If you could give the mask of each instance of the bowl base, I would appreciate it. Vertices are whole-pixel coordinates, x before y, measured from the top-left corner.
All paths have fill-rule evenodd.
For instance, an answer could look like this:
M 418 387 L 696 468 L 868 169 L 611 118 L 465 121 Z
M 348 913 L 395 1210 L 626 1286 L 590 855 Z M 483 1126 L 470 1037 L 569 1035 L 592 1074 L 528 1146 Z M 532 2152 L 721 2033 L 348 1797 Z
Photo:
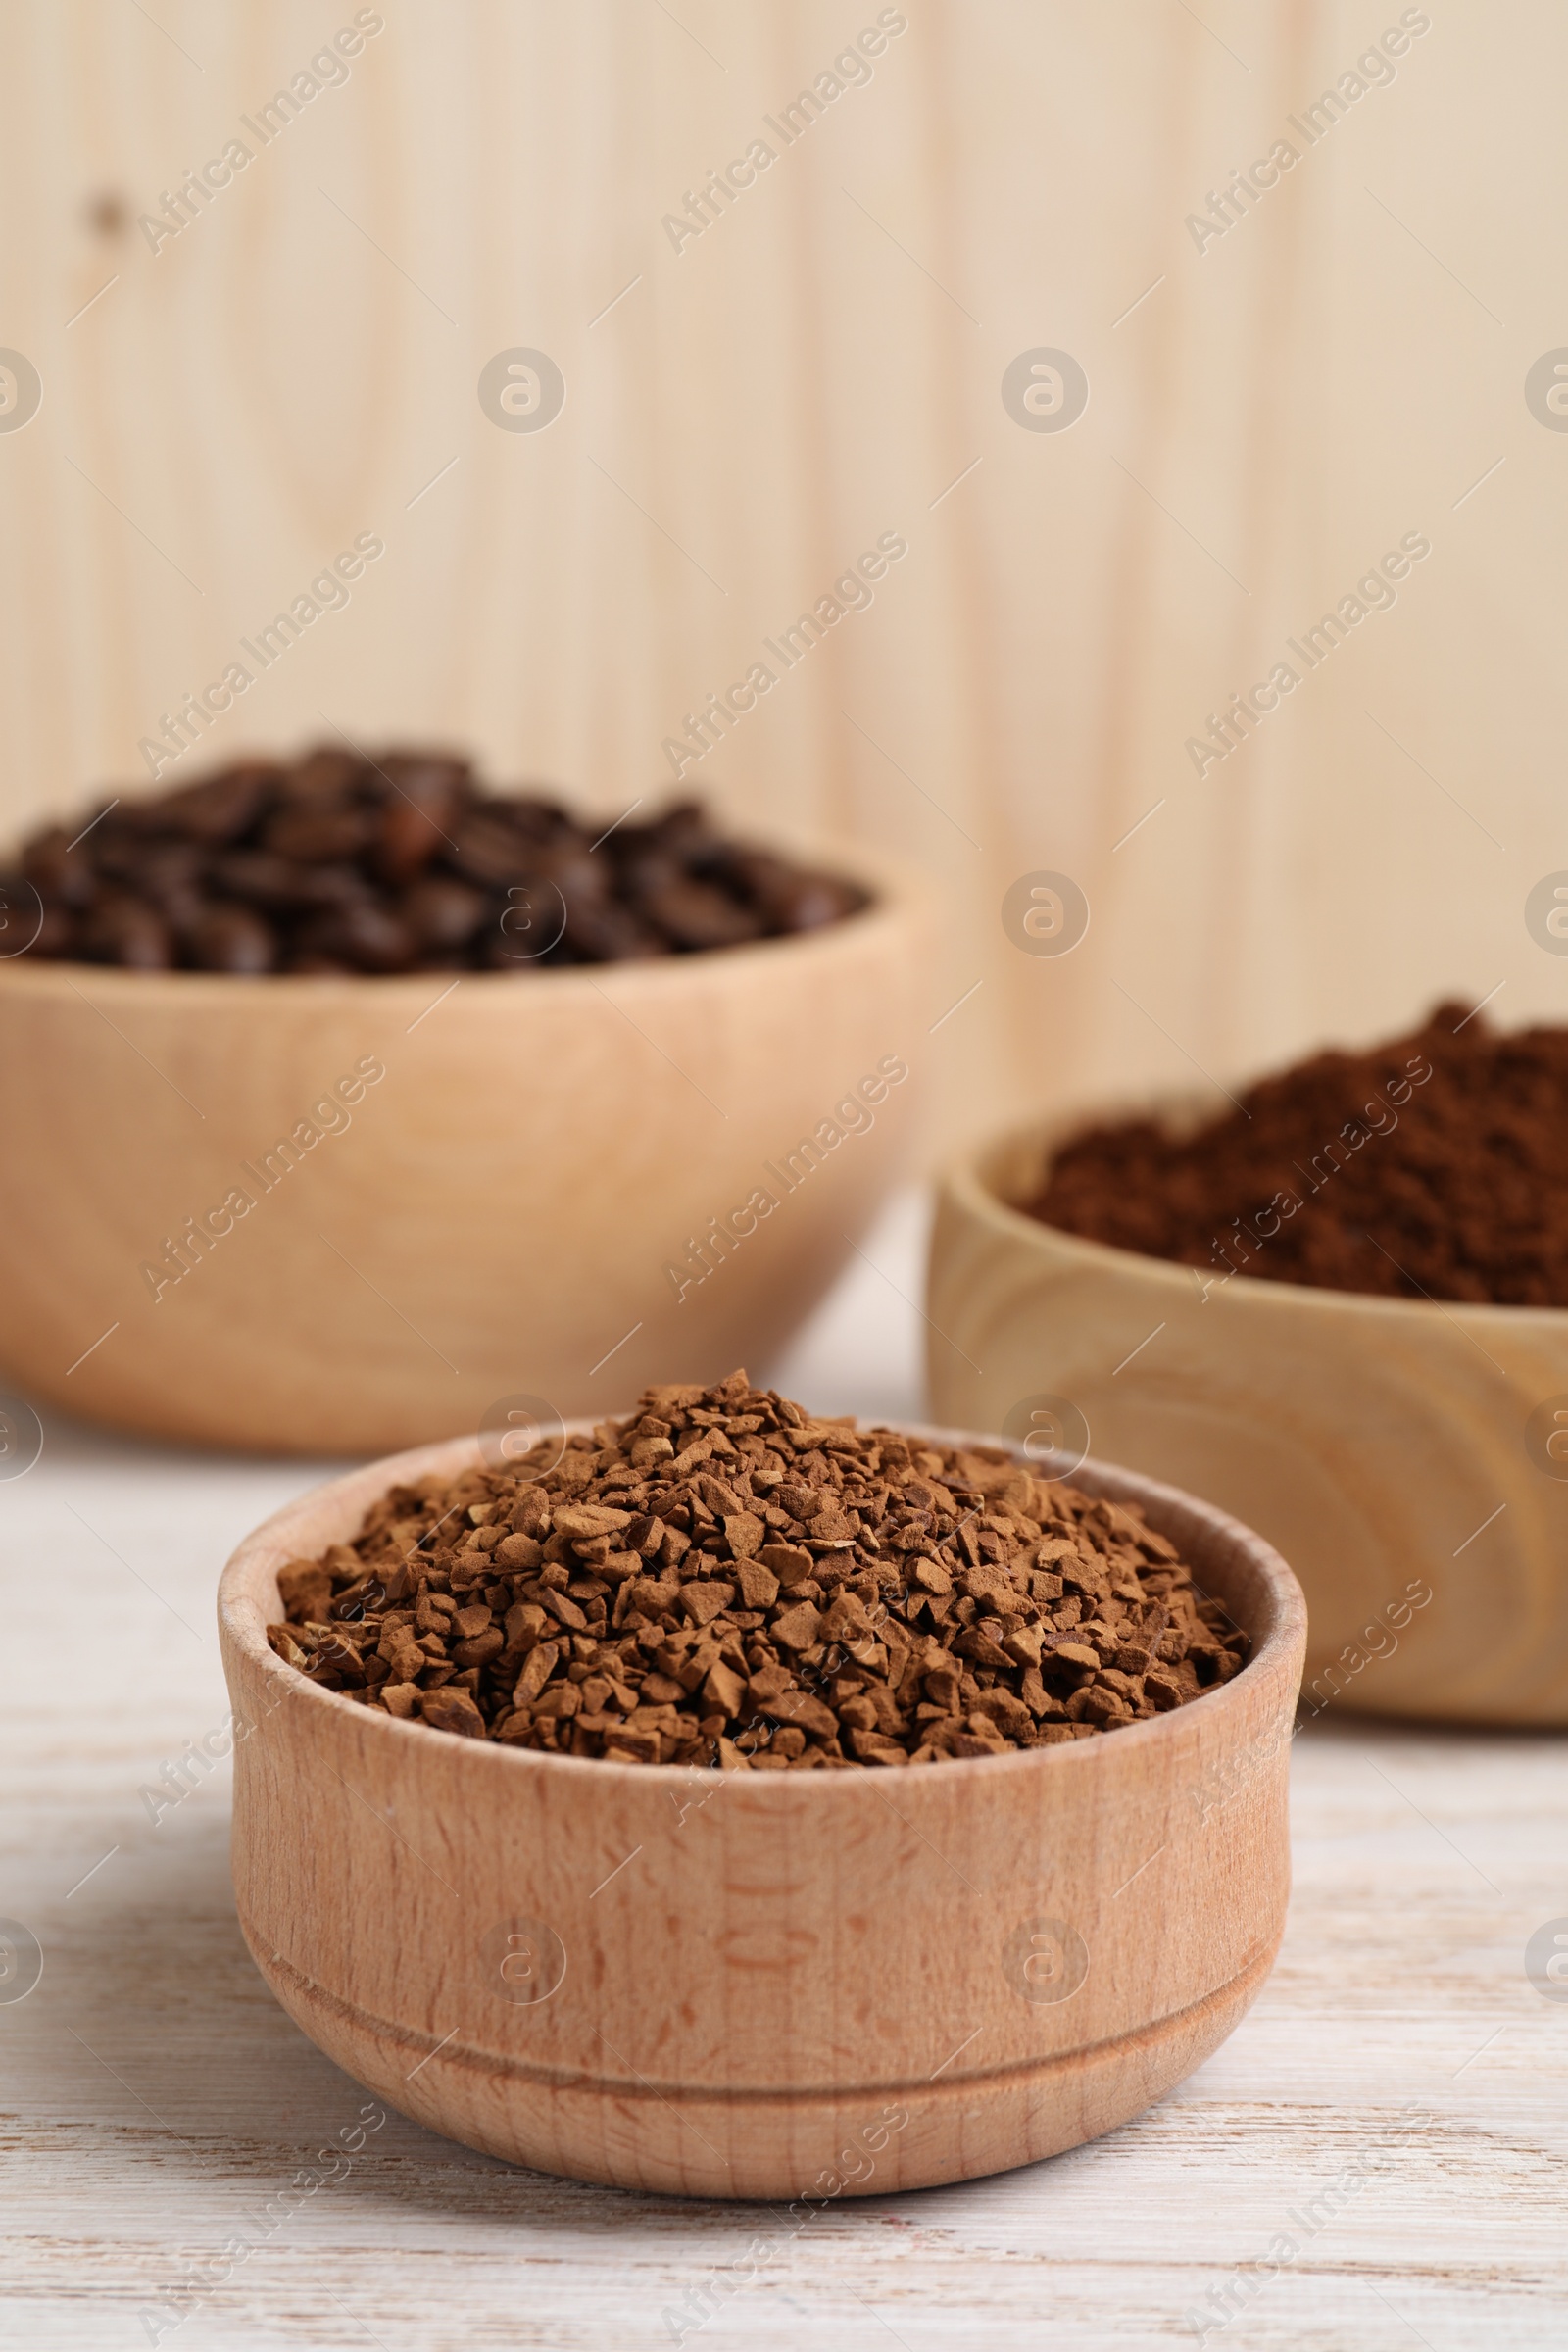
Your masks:
M 1228 2036 L 1261 1989 L 1279 1948 L 1276 1935 L 1236 1976 L 1199 2001 L 1125 2035 L 1005 2071 L 802 2092 L 716 2091 L 633 2081 L 592 2081 L 424 2032 L 377 2016 L 336 1995 L 270 1950 L 241 1914 L 240 1923 L 258 1967 L 279 2003 L 325 2054 L 387 2104 L 426 2128 L 496 2158 L 561 2177 L 626 2189 L 705 2198 L 831 2201 L 840 2195 L 887 2194 L 989 2176 L 1058 2154 L 1116 2129 L 1156 2103 Z

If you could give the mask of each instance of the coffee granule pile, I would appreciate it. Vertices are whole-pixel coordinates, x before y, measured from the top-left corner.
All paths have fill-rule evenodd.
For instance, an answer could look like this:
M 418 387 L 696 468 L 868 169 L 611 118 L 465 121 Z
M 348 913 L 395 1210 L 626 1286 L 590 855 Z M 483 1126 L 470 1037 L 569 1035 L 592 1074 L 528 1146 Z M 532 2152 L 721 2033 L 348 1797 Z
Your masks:
M 398 750 L 370 759 L 326 746 L 288 765 L 248 761 L 154 798 L 120 798 L 92 816 L 44 827 L 23 846 L 16 873 L 0 873 L 0 897 L 18 930 L 44 908 L 32 956 L 154 970 L 188 968 L 240 975 L 516 971 L 689 954 L 817 929 L 864 906 L 862 889 L 715 833 L 696 802 L 677 803 L 647 822 L 584 820 L 534 791 L 509 797 L 484 794 L 464 760 Z
M 1093 1128 L 1062 1148 L 1028 1211 L 1046 1223 L 1098 1242 L 1194 1266 L 1220 1283 L 1233 1275 L 1395 1297 L 1552 1306 L 1568 1304 L 1568 1027 L 1545 1026 L 1499 1035 L 1460 1004 L 1441 1004 L 1413 1034 L 1364 1052 L 1326 1052 L 1250 1088 L 1236 1109 L 1180 1139 L 1147 1118 Z
M 268 1628 L 273 1651 L 323 1688 L 442 1731 L 573 1756 L 761 1770 L 926 1764 L 1087 1738 L 1178 1706 L 1231 1678 L 1250 1647 L 1218 1602 L 1200 1597 L 1173 1547 L 1134 1511 L 1040 1478 L 999 1447 L 960 1450 L 840 1420 L 819 1421 L 738 1371 L 714 1388 L 650 1388 L 632 1416 L 504 1466 L 395 1489 L 371 1509 L 356 1542 L 284 1566 L 277 1579 L 287 1622 Z

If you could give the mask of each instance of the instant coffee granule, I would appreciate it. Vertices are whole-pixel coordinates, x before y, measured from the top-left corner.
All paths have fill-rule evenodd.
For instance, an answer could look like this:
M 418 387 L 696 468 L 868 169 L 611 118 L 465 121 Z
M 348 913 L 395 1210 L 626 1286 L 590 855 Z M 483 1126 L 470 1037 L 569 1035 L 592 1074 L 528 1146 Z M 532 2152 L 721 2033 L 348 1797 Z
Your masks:
M 1234 1275 L 1391 1297 L 1568 1306 L 1568 1027 L 1544 1026 L 1499 1035 L 1458 1004 L 1440 1005 L 1413 1034 L 1362 1052 L 1325 1052 L 1247 1089 L 1237 1107 L 1183 1137 L 1147 1118 L 1095 1126 L 1060 1149 L 1028 1211 L 1045 1223 L 1095 1241 L 1203 1269 L 1203 1293 Z
M 313 1681 L 368 1706 L 447 1732 L 572 1756 L 758 1770 L 923 1765 L 1093 1737 L 1189 1702 L 1238 1672 L 1250 1647 L 1218 1602 L 1200 1596 L 1172 1545 L 1133 1511 L 1042 1477 L 998 1446 L 959 1448 L 840 1419 L 818 1420 L 738 1371 L 715 1387 L 652 1387 L 633 1415 L 509 1464 L 396 1488 L 372 1507 L 357 1540 L 278 1572 L 286 1622 L 268 1628 L 274 1652 Z
M 639 821 L 583 820 L 543 793 L 486 794 L 464 759 L 398 749 L 372 758 L 325 745 L 290 764 L 248 760 L 179 789 L 144 798 L 122 796 L 67 824 L 51 824 L 29 837 L 0 890 L 17 931 L 43 906 L 30 956 L 156 970 L 183 968 L 241 975 L 514 971 L 701 953 L 815 929 L 862 907 L 867 895 L 854 884 L 718 834 L 696 802 L 680 802 Z

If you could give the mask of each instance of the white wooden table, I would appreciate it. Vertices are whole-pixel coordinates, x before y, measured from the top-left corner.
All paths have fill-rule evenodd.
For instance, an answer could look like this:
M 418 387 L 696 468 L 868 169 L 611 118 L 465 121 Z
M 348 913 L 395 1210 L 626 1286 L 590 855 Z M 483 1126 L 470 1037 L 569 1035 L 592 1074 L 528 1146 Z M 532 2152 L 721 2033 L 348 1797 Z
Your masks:
M 227 1766 L 154 1822 L 138 1791 L 227 1714 L 212 1621 L 216 1573 L 237 1536 L 319 1469 L 187 1456 L 54 1426 L 38 1467 L 1 1490 L 5 1789 L 0 1913 L 28 1927 L 45 1953 L 36 1989 L 0 2007 L 0 2344 L 25 2346 L 381 2346 L 392 2352 L 499 2347 L 1145 2347 L 1200 2340 L 1250 2348 L 1541 2347 L 1568 2343 L 1568 2012 L 1526 1982 L 1526 1938 L 1568 1909 L 1568 1776 L 1557 1739 L 1414 1733 L 1323 1718 L 1295 1746 L 1296 1892 L 1284 1952 L 1271 1984 L 1233 2039 L 1160 2108 L 1094 2146 L 992 2181 L 845 2205 L 790 2239 L 774 2211 L 635 2197 L 507 2169 L 392 2117 L 342 2174 L 252 2252 L 175 2327 L 177 2293 L 360 2109 L 365 2095 L 302 2037 L 261 1985 L 232 1915 L 226 1860 Z M 766 1369 L 824 1410 L 917 1411 L 918 1203 L 893 1212 L 786 1364 Z M 751 2259 L 755 2278 L 712 2289 L 725 2265 Z

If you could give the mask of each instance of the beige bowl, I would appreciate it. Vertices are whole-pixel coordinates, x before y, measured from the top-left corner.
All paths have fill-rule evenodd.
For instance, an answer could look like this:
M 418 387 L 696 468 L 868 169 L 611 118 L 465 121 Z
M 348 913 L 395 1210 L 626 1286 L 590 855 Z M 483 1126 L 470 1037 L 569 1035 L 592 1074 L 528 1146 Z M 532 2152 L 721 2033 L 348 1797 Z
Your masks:
M 1154 2102 L 1224 2039 L 1263 1985 L 1283 1929 L 1288 1890 L 1288 1752 L 1305 1631 L 1301 1593 L 1277 1553 L 1208 1505 L 1105 1465 L 1085 1465 L 1085 1488 L 1141 1506 L 1255 1641 L 1253 1659 L 1231 1682 L 1185 1707 L 1089 1741 L 903 1771 L 735 1775 L 548 1756 L 433 1733 L 312 1686 L 267 1647 L 280 1563 L 357 1534 L 367 1506 L 397 1481 L 466 1468 L 476 1450 L 469 1439 L 368 1466 L 272 1517 L 238 1548 L 220 1581 L 219 1631 L 236 1719 L 233 1873 L 241 1924 L 262 1974 L 300 2028 L 379 2097 L 435 2130 L 492 2154 L 575 2178 L 705 2196 L 826 2198 L 973 2178 L 1053 2154 L 1111 2129 Z
M 706 955 L 588 969 L 385 979 L 226 978 L 13 960 L 0 963 L 0 1289 L 6 1369 L 34 1397 L 142 1431 L 238 1447 L 364 1454 L 476 1427 L 501 1399 L 522 1414 L 590 1412 L 654 1379 L 710 1379 L 775 1348 L 829 1283 L 911 1149 L 922 1026 L 913 1006 L 931 911 L 918 886 L 877 863 L 832 855 L 876 892 L 869 908 L 818 933 Z M 739 1210 L 742 1239 L 709 1245 L 710 1275 L 687 1250 Z
M 943 1184 L 930 1255 L 928 1375 L 935 1411 L 977 1428 L 1063 1427 L 1077 1410 L 1095 1446 L 1157 1478 L 1180 1479 L 1258 1529 L 1291 1559 L 1308 1598 L 1310 1626 L 1303 1704 L 1473 1723 L 1568 1724 L 1568 1463 L 1546 1450 L 1557 1428 L 1568 1432 L 1568 1311 L 1393 1299 L 1237 1277 L 1207 1290 L 1195 1270 L 1052 1230 L 1010 1204 L 1036 1196 L 1051 1154 L 1079 1122 L 1018 1132 L 966 1158 Z

